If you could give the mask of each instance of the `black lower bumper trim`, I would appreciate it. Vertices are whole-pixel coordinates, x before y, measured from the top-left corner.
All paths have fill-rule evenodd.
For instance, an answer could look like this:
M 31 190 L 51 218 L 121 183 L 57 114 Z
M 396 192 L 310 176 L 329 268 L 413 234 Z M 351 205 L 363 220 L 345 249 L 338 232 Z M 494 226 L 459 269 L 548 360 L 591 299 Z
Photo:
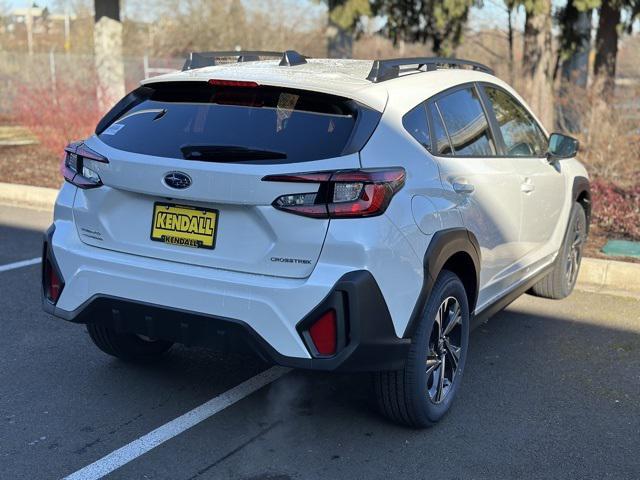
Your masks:
M 298 331 L 304 329 L 307 324 L 326 311 L 327 307 L 339 309 L 338 317 L 342 319 L 339 342 L 340 348 L 336 355 L 326 358 L 300 358 L 281 355 L 246 323 L 239 320 L 208 315 L 102 295 L 93 297 L 75 311 L 68 312 L 46 304 L 44 309 L 58 317 L 77 323 L 99 322 L 122 333 L 134 333 L 184 344 L 190 346 L 201 346 L 230 351 L 252 350 L 265 360 L 279 365 L 303 369 L 349 371 L 370 371 L 393 370 L 403 367 L 410 344 L 410 339 L 397 338 L 386 303 L 373 276 L 367 271 L 355 271 L 344 275 L 336 284 L 329 295 L 308 315 L 298 325 Z

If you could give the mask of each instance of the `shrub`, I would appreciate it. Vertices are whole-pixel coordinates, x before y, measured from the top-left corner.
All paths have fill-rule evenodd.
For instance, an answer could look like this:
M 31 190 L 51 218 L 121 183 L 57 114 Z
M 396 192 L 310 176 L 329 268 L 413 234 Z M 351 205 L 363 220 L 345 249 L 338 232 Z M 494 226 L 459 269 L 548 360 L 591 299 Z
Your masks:
M 613 236 L 630 240 L 640 240 L 640 183 L 627 187 L 622 187 L 601 178 L 597 178 L 592 181 L 591 187 L 592 191 L 593 213 L 592 223 L 598 227 L 604 232 Z
M 586 166 L 592 175 L 609 180 L 620 186 L 629 187 L 636 185 L 640 182 L 640 108 L 637 103 L 639 90 L 618 88 L 615 99 L 606 103 L 598 94 L 597 85 L 587 89 L 574 86 L 563 87 L 557 99 L 558 111 L 557 120 L 559 129 L 577 137 L 581 143 L 579 158 Z
M 72 141 L 85 138 L 91 134 L 100 118 L 96 98 L 95 83 L 65 80 L 58 81 L 55 90 L 48 81 L 42 85 L 36 84 L 24 84 L 18 88 L 15 106 L 15 115 L 18 122 L 31 130 L 46 150 L 56 155 L 60 153 L 66 144 Z

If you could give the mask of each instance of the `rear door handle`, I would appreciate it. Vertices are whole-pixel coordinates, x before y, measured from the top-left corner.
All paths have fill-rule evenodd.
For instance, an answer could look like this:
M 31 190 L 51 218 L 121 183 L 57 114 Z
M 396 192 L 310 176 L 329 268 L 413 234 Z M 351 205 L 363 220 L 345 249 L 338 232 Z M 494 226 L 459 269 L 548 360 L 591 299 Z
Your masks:
M 455 192 L 462 194 L 468 194 L 473 193 L 475 189 L 474 185 L 468 183 L 454 182 L 452 185 Z

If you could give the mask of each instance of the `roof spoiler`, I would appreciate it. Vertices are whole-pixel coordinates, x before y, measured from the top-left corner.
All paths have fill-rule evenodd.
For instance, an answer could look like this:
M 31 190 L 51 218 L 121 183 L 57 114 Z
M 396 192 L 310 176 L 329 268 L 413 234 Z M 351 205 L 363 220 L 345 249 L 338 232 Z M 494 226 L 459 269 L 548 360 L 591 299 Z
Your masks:
M 426 66 L 426 71 L 434 71 L 440 68 L 460 68 L 471 67 L 471 69 L 494 75 L 494 71 L 485 65 L 473 61 L 461 59 L 438 57 L 416 57 L 412 58 L 398 58 L 382 60 L 374 60 L 372 67 L 367 77 L 372 83 L 377 83 L 399 77 L 401 70 L 400 67 L 411 66 L 414 68 L 406 68 L 401 71 L 419 70 Z
M 295 66 L 307 63 L 306 58 L 309 58 L 293 50 L 288 50 L 283 52 L 269 51 L 244 51 L 219 51 L 197 52 L 191 52 L 188 56 L 182 69 L 183 71 L 217 65 L 220 58 L 225 58 L 236 57 L 238 63 L 254 61 L 258 61 L 262 58 L 281 58 L 279 66 Z

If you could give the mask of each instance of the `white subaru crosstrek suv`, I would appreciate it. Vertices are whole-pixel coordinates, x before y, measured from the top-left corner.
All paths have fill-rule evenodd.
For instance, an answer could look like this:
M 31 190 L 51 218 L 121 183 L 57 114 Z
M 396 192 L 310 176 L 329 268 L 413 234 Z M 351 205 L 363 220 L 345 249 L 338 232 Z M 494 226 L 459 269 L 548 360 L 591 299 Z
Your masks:
M 573 291 L 590 217 L 589 181 L 584 167 L 575 159 L 578 141 L 558 133 L 549 136 L 517 93 L 482 64 L 457 59 L 421 58 L 367 61 L 311 59 L 291 52 L 211 52 L 190 54 L 183 71 L 148 79 L 114 106 L 87 140 L 69 145 L 61 169 L 66 181 L 57 198 L 54 223 L 45 236 L 43 255 L 43 304 L 46 311 L 66 320 L 85 324 L 94 343 L 106 353 L 131 361 L 160 357 L 174 342 L 213 347 L 249 348 L 274 364 L 306 369 L 374 372 L 376 394 L 381 411 L 393 420 L 413 426 L 430 426 L 448 411 L 463 378 L 470 329 L 527 291 L 547 298 L 563 298 Z

